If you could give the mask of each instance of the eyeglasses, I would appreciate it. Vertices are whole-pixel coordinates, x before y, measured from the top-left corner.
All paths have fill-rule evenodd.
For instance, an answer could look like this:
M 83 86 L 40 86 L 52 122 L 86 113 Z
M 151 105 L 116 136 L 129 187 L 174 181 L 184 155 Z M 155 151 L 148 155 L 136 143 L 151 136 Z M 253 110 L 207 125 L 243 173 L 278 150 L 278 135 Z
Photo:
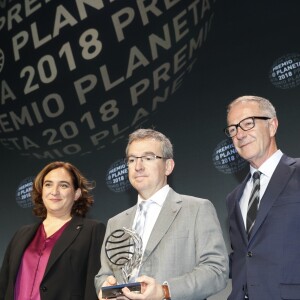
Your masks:
M 152 162 L 157 159 L 167 159 L 169 158 L 159 156 L 152 154 L 147 154 L 149 155 L 137 156 L 130 156 L 125 158 L 124 160 L 127 165 L 130 166 L 135 164 L 140 157 L 142 163 L 146 163 L 147 164 Z
M 240 127 L 243 131 L 247 131 L 255 127 L 255 119 L 266 120 L 271 119 L 270 117 L 256 116 L 251 116 L 253 117 L 249 117 L 242 120 L 237 124 L 233 124 L 228 126 L 224 129 L 224 131 L 227 136 L 232 138 L 233 137 L 237 135 L 238 127 Z

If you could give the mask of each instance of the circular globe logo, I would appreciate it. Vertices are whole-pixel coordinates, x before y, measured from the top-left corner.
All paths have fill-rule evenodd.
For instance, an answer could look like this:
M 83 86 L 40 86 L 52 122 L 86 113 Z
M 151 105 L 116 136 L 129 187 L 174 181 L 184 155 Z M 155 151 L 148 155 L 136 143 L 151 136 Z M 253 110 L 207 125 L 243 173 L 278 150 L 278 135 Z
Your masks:
M 106 183 L 109 189 L 114 192 L 123 192 L 131 188 L 131 185 L 128 178 L 128 169 L 123 159 L 121 159 L 112 164 L 109 168 L 106 175 Z
M 33 205 L 31 195 L 34 178 L 35 177 L 27 177 L 21 181 L 16 191 L 16 201 L 20 207 L 24 208 L 28 208 L 33 207 Z
M 296 87 L 300 84 L 300 54 L 294 53 L 292 54 L 288 54 L 281 57 L 274 62 L 271 68 L 270 73 L 270 80 L 274 86 L 283 89 L 288 89 Z
M 213 152 L 212 158 L 214 165 L 216 169 L 223 173 L 228 174 L 236 173 L 241 170 L 248 165 L 248 162 L 241 157 L 240 157 L 235 148 L 231 140 L 232 139 L 226 139 L 219 143 L 216 147 Z

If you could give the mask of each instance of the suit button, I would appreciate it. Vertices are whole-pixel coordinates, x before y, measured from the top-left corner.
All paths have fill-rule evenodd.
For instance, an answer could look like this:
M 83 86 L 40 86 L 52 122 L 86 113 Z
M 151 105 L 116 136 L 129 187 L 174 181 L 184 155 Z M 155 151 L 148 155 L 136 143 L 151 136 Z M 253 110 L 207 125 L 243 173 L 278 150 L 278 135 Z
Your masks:
M 252 257 L 253 255 L 254 254 L 250 251 L 248 251 L 247 255 L 248 257 Z
M 47 287 L 45 286 L 41 286 L 40 289 L 42 292 L 47 292 Z

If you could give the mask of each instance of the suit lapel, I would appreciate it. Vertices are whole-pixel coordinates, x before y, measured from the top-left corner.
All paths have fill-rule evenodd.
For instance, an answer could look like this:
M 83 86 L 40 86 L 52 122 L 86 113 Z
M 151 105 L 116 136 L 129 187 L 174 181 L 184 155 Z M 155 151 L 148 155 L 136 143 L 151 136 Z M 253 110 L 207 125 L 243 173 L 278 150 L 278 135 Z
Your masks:
M 157 220 L 154 226 L 145 250 L 142 262 L 143 264 L 149 256 L 159 243 L 168 230 L 181 208 L 181 203 L 182 201 L 180 195 L 175 192 L 174 190 L 170 189 Z
M 134 206 L 125 211 L 125 215 L 123 215 L 123 217 L 119 219 L 120 223 L 118 223 L 118 227 L 112 230 L 121 229 L 124 227 L 129 229 L 133 228 L 133 223 L 137 207 L 137 205 Z M 124 283 L 124 281 L 121 267 L 114 269 L 114 273 L 118 283 Z
M 255 223 L 253 228 L 251 234 L 249 242 L 250 242 L 264 221 L 274 203 L 277 199 L 279 195 L 285 187 L 290 178 L 294 171 L 294 169 L 289 166 L 295 162 L 292 158 L 288 158 L 287 156 L 283 155 L 283 156 L 276 168 L 273 174 L 265 192 L 263 197 L 262 197 L 260 205 Z
M 16 249 L 15 255 L 18 257 L 22 257 L 24 253 L 24 252 L 35 235 L 42 221 L 41 221 L 37 223 L 33 225 L 32 225 L 27 233 L 22 235 L 19 240 L 18 244 L 19 248 L 18 246 Z
M 83 218 L 75 216 L 74 216 L 70 222 L 70 224 L 66 227 L 61 236 L 57 241 L 50 255 L 48 263 L 46 268 L 44 277 L 45 277 L 54 264 L 59 258 L 65 250 L 76 238 L 80 232 L 83 226 Z
M 248 241 L 247 233 L 246 232 L 244 222 L 241 211 L 239 203 L 246 185 L 251 175 L 249 173 L 244 180 L 233 194 L 231 197 L 233 200 L 233 205 L 230 212 L 229 213 L 229 220 L 237 220 L 237 226 L 239 230 L 245 245 L 247 245 Z
M 36 233 L 36 232 L 42 221 L 39 222 L 31 226 L 30 227 L 27 232 L 22 234 L 23 235 L 19 237 L 18 244 L 18 248 L 17 246 L 14 250 L 13 256 L 14 258 L 12 266 L 14 275 L 15 274 L 17 274 L 20 266 L 21 260 L 25 251 L 29 244 L 32 240 Z
M 123 226 L 127 228 L 133 228 L 133 224 L 137 208 L 137 205 L 136 205 L 132 207 L 126 211 L 126 216 L 123 220 L 124 224 Z

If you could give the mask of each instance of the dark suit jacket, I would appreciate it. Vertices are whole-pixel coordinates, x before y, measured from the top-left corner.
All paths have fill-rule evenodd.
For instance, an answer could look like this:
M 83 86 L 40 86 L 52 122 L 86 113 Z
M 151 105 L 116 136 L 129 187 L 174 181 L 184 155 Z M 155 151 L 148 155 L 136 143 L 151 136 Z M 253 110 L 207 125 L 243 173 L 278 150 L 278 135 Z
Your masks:
M 231 193 L 227 196 L 227 202 L 229 221 L 230 238 L 233 251 L 230 258 L 231 265 L 232 285 L 233 285 L 231 294 L 228 299 L 233 300 L 240 300 L 244 299 L 244 290 L 247 285 L 250 300 L 270 300 L 293 299 L 300 299 L 300 159 L 295 159 L 283 155 L 278 165 L 275 170 L 262 199 L 254 227 L 253 227 L 250 239 L 248 240 L 243 222 L 239 204 L 240 199 L 249 176 Z
M 94 277 L 97 273 L 100 267 L 100 251 L 105 232 L 105 226 L 97 221 L 74 216 L 55 245 L 51 253 L 40 288 L 41 300 L 94 300 L 98 299 L 95 291 L 94 282 Z M 6 251 L 0 273 L 0 300 L 14 300 L 14 286 L 23 254 L 28 245 L 34 236 L 40 224 L 40 223 L 24 226 L 16 232 Z

